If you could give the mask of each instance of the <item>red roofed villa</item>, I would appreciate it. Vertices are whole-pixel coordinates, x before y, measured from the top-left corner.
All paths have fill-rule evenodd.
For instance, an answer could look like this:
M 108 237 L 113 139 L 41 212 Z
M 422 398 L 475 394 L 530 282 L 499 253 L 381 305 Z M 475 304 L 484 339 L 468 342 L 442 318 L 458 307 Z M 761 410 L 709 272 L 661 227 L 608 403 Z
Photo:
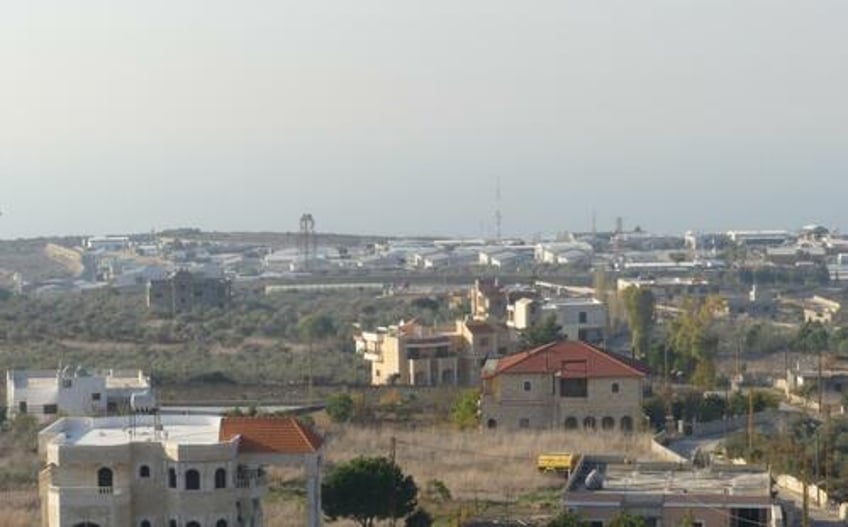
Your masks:
M 490 429 L 547 429 L 621 431 L 630 432 L 641 422 L 644 379 L 648 372 L 647 367 L 640 362 L 608 352 L 581 341 L 559 341 L 530 350 L 486 362 L 482 375 L 483 387 L 481 409 L 483 426 Z

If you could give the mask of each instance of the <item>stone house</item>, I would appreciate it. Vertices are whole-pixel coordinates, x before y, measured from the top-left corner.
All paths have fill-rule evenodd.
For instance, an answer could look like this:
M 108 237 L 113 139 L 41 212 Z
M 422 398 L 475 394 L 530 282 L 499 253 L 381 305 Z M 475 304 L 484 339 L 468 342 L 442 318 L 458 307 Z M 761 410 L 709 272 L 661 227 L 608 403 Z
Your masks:
M 502 358 L 488 361 L 483 370 L 482 380 L 481 419 L 486 428 L 520 429 L 611 430 L 631 431 L 641 424 L 642 418 L 643 385 L 647 370 L 646 366 L 628 358 L 610 353 L 581 341 L 559 341 Z

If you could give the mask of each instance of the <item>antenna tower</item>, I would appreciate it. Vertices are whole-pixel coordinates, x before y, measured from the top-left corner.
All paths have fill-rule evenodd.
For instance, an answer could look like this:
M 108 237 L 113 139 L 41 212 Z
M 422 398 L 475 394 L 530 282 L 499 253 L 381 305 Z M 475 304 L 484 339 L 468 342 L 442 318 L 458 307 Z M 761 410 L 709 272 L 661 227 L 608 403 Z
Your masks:
M 309 268 L 312 260 L 315 256 L 317 251 L 317 240 L 315 230 L 315 223 L 314 218 L 311 213 L 305 213 L 300 217 L 299 228 L 298 248 L 303 266 L 305 268 Z
M 497 241 L 501 241 L 502 237 L 502 224 L 501 201 L 501 180 L 499 176 L 496 181 L 495 208 L 495 217 L 496 237 Z

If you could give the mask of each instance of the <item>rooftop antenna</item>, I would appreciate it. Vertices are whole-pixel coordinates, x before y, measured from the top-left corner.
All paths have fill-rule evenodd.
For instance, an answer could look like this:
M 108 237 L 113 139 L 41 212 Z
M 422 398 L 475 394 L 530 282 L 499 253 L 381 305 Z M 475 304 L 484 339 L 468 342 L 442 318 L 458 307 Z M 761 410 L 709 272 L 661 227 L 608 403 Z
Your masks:
M 499 175 L 496 180 L 495 209 L 495 214 L 496 240 L 501 242 L 502 236 L 502 224 L 501 201 L 501 179 Z

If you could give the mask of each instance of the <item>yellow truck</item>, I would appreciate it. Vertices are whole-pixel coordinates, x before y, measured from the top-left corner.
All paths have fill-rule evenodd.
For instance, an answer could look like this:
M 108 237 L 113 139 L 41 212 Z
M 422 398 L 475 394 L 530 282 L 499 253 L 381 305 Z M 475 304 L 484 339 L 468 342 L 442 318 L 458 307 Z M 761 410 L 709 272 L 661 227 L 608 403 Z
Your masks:
M 539 455 L 537 459 L 537 469 L 541 472 L 550 472 L 563 473 L 567 477 L 577 464 L 579 460 L 579 454 L 565 453 L 545 453 Z

